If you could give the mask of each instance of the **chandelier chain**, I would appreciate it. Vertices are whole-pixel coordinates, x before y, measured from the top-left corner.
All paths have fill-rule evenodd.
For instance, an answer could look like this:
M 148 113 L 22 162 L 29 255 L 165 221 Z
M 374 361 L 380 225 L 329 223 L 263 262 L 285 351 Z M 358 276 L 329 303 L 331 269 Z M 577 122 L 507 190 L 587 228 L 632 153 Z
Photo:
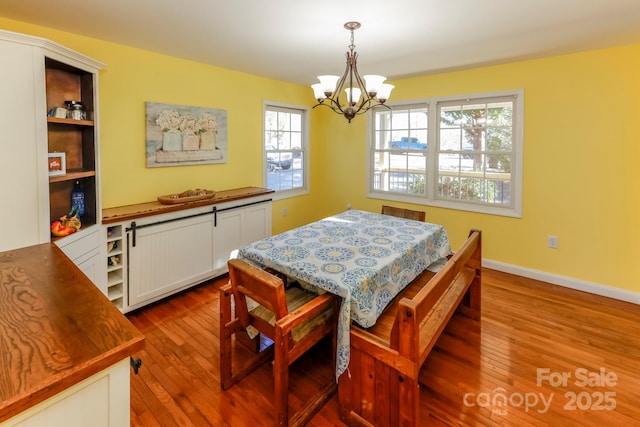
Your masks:
M 355 48 L 354 35 L 354 29 L 351 29 L 350 45 L 348 46 L 351 51 Z

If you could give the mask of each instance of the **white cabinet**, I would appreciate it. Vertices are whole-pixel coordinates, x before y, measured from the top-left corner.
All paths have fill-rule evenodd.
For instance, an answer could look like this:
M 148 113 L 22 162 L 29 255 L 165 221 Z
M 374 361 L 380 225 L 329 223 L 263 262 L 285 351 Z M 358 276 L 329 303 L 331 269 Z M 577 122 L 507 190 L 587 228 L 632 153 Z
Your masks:
M 112 299 L 116 306 L 126 312 L 140 307 L 227 272 L 227 262 L 231 252 L 244 245 L 271 235 L 271 197 L 267 195 L 146 217 L 123 223 L 109 225 L 108 229 L 123 231 L 125 236 L 123 260 L 125 264 L 123 269 L 112 265 L 108 267 L 108 293 L 111 299 L 111 291 L 116 295 L 116 286 L 112 290 L 111 282 L 124 288 L 124 306 L 119 305 L 122 300 Z
M 0 94 L 0 182 L 0 197 L 5 203 L 0 211 L 0 222 L 6 226 L 0 243 L 0 251 L 20 248 L 50 241 L 50 223 L 70 210 L 72 189 L 77 180 L 84 188 L 87 213 L 83 219 L 83 228 L 73 235 L 55 241 L 60 248 L 100 287 L 103 273 L 100 262 L 100 228 L 101 212 L 99 177 L 99 166 L 97 76 L 103 64 L 48 40 L 23 34 L 0 30 Z M 89 117 L 85 120 L 48 117 L 47 112 L 54 106 L 64 107 L 64 101 L 70 98 L 83 102 Z M 48 152 L 65 152 L 67 164 L 65 175 L 49 176 Z
M 205 207 L 147 218 L 132 222 L 127 228 L 127 257 L 129 276 L 129 305 L 133 307 L 153 301 L 183 288 L 211 277 L 213 272 L 213 207 Z
M 73 234 L 63 239 L 59 239 L 55 243 L 102 292 L 106 294 L 106 285 L 104 279 L 104 269 L 103 265 L 101 227 L 94 225 Z
M 0 427 L 84 427 L 88 426 L 97 427 L 121 427 L 130 425 L 130 371 L 128 358 L 41 403 L 0 424 Z
M 272 212 L 272 208 L 271 204 L 263 201 L 257 201 L 239 205 L 226 207 L 222 207 L 217 210 L 217 222 L 214 232 L 215 251 L 214 260 L 214 268 L 219 275 L 228 271 L 227 262 L 232 252 L 249 243 L 262 239 L 271 235 Z
M 0 56 L 2 64 L 0 68 L 0 153 L 0 198 L 3 202 L 3 207 L 0 211 L 0 223 L 5 225 L 0 243 L 0 251 L 15 249 L 48 241 L 49 228 L 41 229 L 45 224 L 40 217 L 48 215 L 46 192 L 42 195 L 39 191 L 47 189 L 47 173 L 39 170 L 40 166 L 45 169 L 46 141 L 38 141 L 36 124 L 38 119 L 44 123 L 46 114 L 44 102 L 44 75 L 39 81 L 33 47 L 0 39 Z M 39 94 L 42 111 L 38 111 L 36 94 Z M 43 202 L 41 196 L 46 197 Z

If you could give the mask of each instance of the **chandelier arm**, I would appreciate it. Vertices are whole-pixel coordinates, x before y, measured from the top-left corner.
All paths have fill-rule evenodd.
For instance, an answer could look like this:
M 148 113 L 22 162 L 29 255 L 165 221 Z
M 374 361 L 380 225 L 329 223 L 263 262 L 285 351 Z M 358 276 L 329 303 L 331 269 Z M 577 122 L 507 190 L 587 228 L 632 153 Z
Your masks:
M 349 103 L 347 102 L 344 108 L 343 107 L 340 103 L 340 96 L 342 96 L 342 92 L 345 86 L 346 81 L 350 71 L 350 51 L 345 54 L 346 58 L 346 63 L 345 70 L 343 74 L 337 84 L 334 92 L 330 98 L 333 102 L 338 108 L 340 113 L 344 113 L 344 109 L 349 107 Z
M 328 97 L 329 103 L 324 103 L 324 102 L 317 104 L 312 108 L 314 108 L 317 106 L 324 106 L 329 108 L 333 110 L 334 112 L 343 114 L 344 112 L 340 105 L 333 100 L 329 98 Z
M 363 79 L 358 72 L 357 67 L 357 53 L 355 53 L 354 59 L 352 67 L 352 71 L 355 77 L 357 84 L 361 91 L 361 100 L 359 105 L 356 109 L 356 113 L 359 114 L 362 109 L 367 105 L 367 108 L 362 112 L 365 112 L 372 107 L 370 107 L 373 98 L 369 96 L 367 89 L 366 84 Z
M 345 114 L 345 112 L 339 102 L 335 100 L 333 96 L 332 97 L 324 99 L 311 108 L 315 108 L 319 106 L 324 106 L 331 109 L 333 111 L 340 114 Z M 327 101 L 327 103 L 324 102 Z
M 347 77 L 350 72 L 350 52 L 345 53 L 346 60 L 346 64 L 344 73 L 338 81 L 332 95 L 322 100 L 316 104 L 313 108 L 320 105 L 323 105 L 328 107 L 335 112 L 341 114 L 345 115 L 345 110 L 350 107 L 348 101 L 345 106 L 341 105 L 340 100 L 341 93 L 344 88 Z M 327 100 L 328 104 L 324 102 Z

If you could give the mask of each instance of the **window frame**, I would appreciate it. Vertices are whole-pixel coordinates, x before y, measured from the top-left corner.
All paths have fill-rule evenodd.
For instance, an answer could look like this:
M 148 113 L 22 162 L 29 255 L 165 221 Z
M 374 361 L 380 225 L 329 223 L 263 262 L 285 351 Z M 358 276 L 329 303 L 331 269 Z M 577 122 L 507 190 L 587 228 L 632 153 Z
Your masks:
M 268 111 L 281 111 L 291 113 L 299 113 L 301 116 L 301 142 L 300 153 L 303 160 L 302 167 L 302 172 L 303 186 L 294 188 L 282 190 L 274 190 L 273 199 L 278 200 L 308 194 L 310 190 L 309 178 L 310 174 L 309 147 L 309 107 L 272 101 L 263 101 L 262 118 L 262 149 L 263 187 L 268 188 L 268 180 L 269 168 L 267 168 L 267 154 L 275 151 L 267 151 L 266 130 L 266 115 Z
M 395 109 L 424 106 L 428 109 L 426 180 L 425 190 L 423 194 L 398 193 L 374 189 L 375 170 L 374 163 L 374 156 L 381 151 L 375 148 L 376 123 L 374 113 L 382 111 L 387 107 L 377 107 L 367 112 L 367 197 L 371 198 L 445 208 L 480 213 L 520 218 L 522 217 L 522 188 L 523 154 L 524 104 L 524 89 L 519 89 L 414 99 L 387 103 L 388 107 Z M 437 196 L 439 140 L 439 111 L 438 106 L 445 103 L 450 104 L 456 102 L 465 103 L 476 100 L 482 103 L 486 103 L 493 99 L 514 98 L 512 119 L 513 127 L 510 195 L 511 203 L 507 206 L 440 198 Z

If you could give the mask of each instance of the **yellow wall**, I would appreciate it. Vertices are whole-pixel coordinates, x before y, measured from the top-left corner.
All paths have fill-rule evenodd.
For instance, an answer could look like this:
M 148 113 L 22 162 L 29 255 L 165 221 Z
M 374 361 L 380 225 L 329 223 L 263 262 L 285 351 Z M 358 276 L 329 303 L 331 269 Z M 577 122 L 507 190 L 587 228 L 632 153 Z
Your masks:
M 408 205 L 426 210 L 430 222 L 445 224 L 455 249 L 461 243 L 471 227 L 483 229 L 484 257 L 491 260 L 640 293 L 640 274 L 634 259 L 639 232 L 636 223 L 640 203 L 635 196 L 640 180 L 638 136 L 640 132 L 640 45 L 635 45 L 394 81 L 393 100 L 522 88 L 525 94 L 523 218 L 519 219 Z M 156 196 L 194 187 L 221 189 L 262 185 L 261 116 L 263 100 L 312 106 L 310 88 L 250 75 L 1 18 L 0 28 L 45 37 L 105 63 L 106 67 L 100 74 L 100 95 L 103 205 L 109 207 L 153 200 Z M 274 202 L 273 229 L 275 233 L 345 210 L 348 202 L 355 208 L 378 211 L 383 201 L 366 198 L 366 117 L 358 117 L 349 125 L 344 118 L 319 107 L 311 112 L 311 195 Z M 144 103 L 148 101 L 226 109 L 229 117 L 229 160 L 227 164 L 146 169 L 144 154 Z M 546 238 L 550 233 L 559 237 L 559 250 L 546 248 Z
M 483 256 L 491 260 L 633 291 L 640 292 L 640 271 L 637 267 L 635 257 L 640 251 L 635 246 L 640 236 L 638 225 L 640 205 L 637 195 L 640 182 L 640 44 L 608 49 L 395 81 L 394 100 L 523 88 L 525 96 L 523 200 L 523 217 L 519 219 L 426 207 L 428 221 L 446 225 L 454 248 L 461 244 L 470 227 L 483 229 Z M 351 172 L 345 161 L 332 182 L 357 181 L 347 194 L 354 206 L 368 210 L 378 210 L 381 200 L 362 198 L 364 165 L 355 165 Z M 366 147 L 364 126 L 351 143 L 350 151 L 363 158 Z M 547 249 L 547 234 L 559 237 L 559 249 Z M 340 128 L 337 141 L 347 133 Z
M 158 196 L 198 187 L 219 190 L 251 186 L 262 186 L 262 108 L 264 100 L 301 105 L 310 105 L 309 89 L 305 87 L 216 67 L 103 41 L 0 18 L 0 28 L 47 38 L 107 64 L 99 76 L 99 90 L 102 196 L 103 208 L 153 201 Z M 146 168 L 145 149 L 145 105 L 147 101 L 163 103 L 225 109 L 228 115 L 228 162 L 224 164 L 155 168 Z M 289 200 L 287 206 L 290 212 L 286 221 L 302 224 L 305 220 L 305 196 Z M 280 214 L 275 220 L 274 231 L 290 228 Z M 319 170 L 320 165 L 311 164 L 312 170 Z M 311 129 L 322 129 L 313 123 Z

